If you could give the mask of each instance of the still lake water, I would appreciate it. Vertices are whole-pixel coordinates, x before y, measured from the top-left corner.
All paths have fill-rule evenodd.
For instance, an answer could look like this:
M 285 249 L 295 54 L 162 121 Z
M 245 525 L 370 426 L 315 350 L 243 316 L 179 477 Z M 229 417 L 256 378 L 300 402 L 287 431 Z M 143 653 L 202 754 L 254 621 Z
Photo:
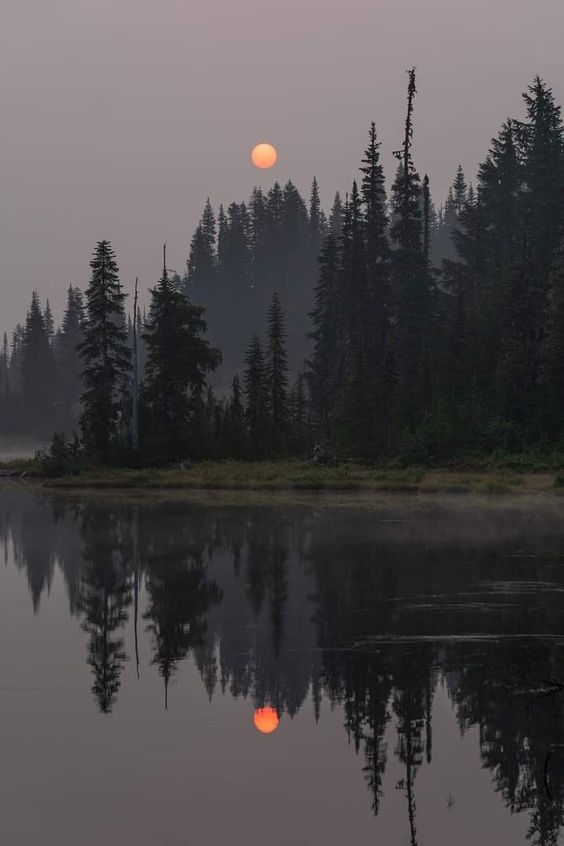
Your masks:
M 2 846 L 128 846 L 308 844 L 368 844 L 436 846 L 505 846 L 564 843 L 564 502 L 461 498 L 390 498 L 357 509 L 324 497 L 304 504 L 227 505 L 209 500 L 51 496 L 15 484 L 0 487 L 0 831 Z

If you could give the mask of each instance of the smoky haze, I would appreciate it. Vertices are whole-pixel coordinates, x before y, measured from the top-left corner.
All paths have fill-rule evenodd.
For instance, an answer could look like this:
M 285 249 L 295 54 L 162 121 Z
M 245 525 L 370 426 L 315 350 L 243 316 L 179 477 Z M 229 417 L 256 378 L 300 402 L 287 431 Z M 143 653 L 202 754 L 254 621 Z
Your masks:
M 564 62 L 561 40 L 564 11 L 561 0 L 483 0 L 438 2 L 291 0 L 208 0 L 204 3 L 175 0 L 4 0 L 0 37 L 2 114 L 0 137 L 1 207 L 0 230 L 1 330 L 8 330 L 24 318 L 33 288 L 49 298 L 59 319 L 68 284 L 86 285 L 90 255 L 96 239 L 110 238 L 116 249 L 124 283 L 130 289 L 137 272 L 144 290 L 157 280 L 163 240 L 168 242 L 170 266 L 183 272 L 191 234 L 209 194 L 214 205 L 247 198 L 254 183 L 266 186 L 292 178 L 304 194 L 316 174 L 327 207 L 336 189 L 346 191 L 358 167 L 370 120 L 375 119 L 383 144 L 383 159 L 389 180 L 395 168 L 391 153 L 401 142 L 404 115 L 405 67 L 417 65 L 420 91 L 416 112 L 415 161 L 420 172 L 429 172 L 435 202 L 441 203 L 460 161 L 471 177 L 505 116 L 523 114 L 520 94 L 537 72 L 547 79 L 559 100 L 564 96 Z M 269 139 L 280 149 L 280 163 L 274 171 L 260 174 L 248 161 L 253 144 Z

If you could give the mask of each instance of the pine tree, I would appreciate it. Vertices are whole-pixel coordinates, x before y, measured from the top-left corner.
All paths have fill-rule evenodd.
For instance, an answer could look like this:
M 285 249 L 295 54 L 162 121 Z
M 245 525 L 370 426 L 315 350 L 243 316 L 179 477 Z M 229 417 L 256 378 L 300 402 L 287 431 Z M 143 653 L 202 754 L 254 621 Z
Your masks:
M 216 245 L 216 224 L 214 212 L 208 197 L 200 222 L 195 231 L 191 244 L 187 268 L 187 283 L 191 294 L 194 288 L 206 287 L 213 282 L 215 275 L 217 262 Z
M 351 373 L 343 388 L 337 404 L 335 424 L 335 439 L 340 452 L 349 459 L 374 460 L 377 454 L 377 432 L 374 382 L 369 375 L 361 348 L 357 347 Z
M 412 157 L 414 100 L 417 92 L 415 70 L 409 71 L 408 104 L 403 148 L 396 155 L 401 164 L 393 187 L 394 217 L 391 234 L 396 247 L 393 253 L 392 273 L 396 295 L 397 339 L 397 364 L 401 391 L 406 404 L 406 411 L 415 412 L 415 398 L 422 360 L 423 344 L 430 331 L 431 313 L 431 292 L 430 279 L 424 253 L 421 213 L 421 194 L 420 179 L 414 167 Z
M 367 365 L 373 374 L 381 373 L 386 346 L 391 297 L 390 284 L 390 253 L 387 233 L 388 225 L 383 167 L 380 162 L 380 143 L 377 137 L 375 122 L 372 122 L 369 133 L 369 143 L 364 155 L 361 171 L 363 175 L 361 194 L 364 211 L 364 235 L 366 242 L 366 293 L 361 304 L 364 316 L 362 335 L 362 343 L 367 359 Z
M 124 304 L 125 297 L 119 279 L 114 252 L 109 241 L 99 241 L 90 264 L 92 272 L 86 295 L 86 315 L 84 325 L 84 337 L 78 348 L 83 365 L 83 382 L 81 427 L 85 446 L 88 454 L 103 461 L 107 461 L 118 438 L 123 410 L 124 397 L 131 367 L 131 352 L 127 344 Z
M 465 175 L 462 166 L 459 164 L 453 187 L 453 203 L 455 212 L 458 218 L 460 216 L 466 204 L 468 196 L 468 190 Z
M 276 292 L 272 299 L 267 318 L 268 340 L 266 359 L 266 374 L 270 413 L 272 422 L 276 448 L 282 448 L 285 435 L 288 429 L 289 418 L 288 409 L 288 370 L 286 346 L 286 336 L 284 316 L 280 299 Z
M 280 276 L 276 278 L 274 286 L 276 291 L 291 290 L 295 278 L 307 278 L 315 265 L 315 252 L 310 241 L 311 232 L 306 204 L 294 184 L 289 180 L 283 190 L 282 225 L 280 231 L 280 240 L 279 247 L 281 251 Z
M 556 105 L 552 91 L 538 75 L 523 96 L 527 111 L 527 123 L 519 125 L 518 131 L 523 149 L 523 175 L 526 185 L 525 199 L 526 211 L 527 243 L 531 254 L 531 263 L 538 271 L 539 278 L 544 280 L 543 290 L 545 294 L 548 276 L 556 251 L 562 239 L 564 223 L 564 212 L 562 198 L 564 187 L 564 130 L 561 107 Z
M 5 401 L 10 392 L 9 373 L 10 359 L 7 332 L 4 332 L 2 347 L 0 353 L 0 394 Z
M 54 320 L 50 304 L 49 299 L 47 299 L 44 313 L 44 317 L 45 329 L 47 336 L 50 347 L 53 345 L 54 337 L 55 337 Z
M 162 461 L 168 462 L 185 458 L 191 454 L 191 425 L 194 412 L 194 400 L 202 397 L 207 373 L 215 369 L 222 360 L 219 351 L 210 347 L 208 341 L 201 337 L 206 331 L 203 308 L 192 305 L 185 295 L 177 291 L 167 269 L 165 256 L 163 273 L 156 287 L 151 290 L 151 304 L 148 319 L 143 336 L 148 348 L 145 385 L 143 394 L 147 421 L 145 428 L 145 452 L 154 451 Z
M 337 340 L 342 372 L 346 378 L 350 375 L 355 354 L 358 347 L 372 346 L 370 335 L 373 331 L 370 318 L 373 313 L 371 309 L 372 299 L 368 283 L 365 230 L 361 198 L 355 181 L 345 206 L 341 247 L 341 278 L 338 290 L 339 298 L 338 306 L 340 314 L 340 330 Z
M 16 397 L 11 394 L 10 385 L 10 357 L 7 333 L 4 333 L 2 347 L 0 351 L 0 432 L 7 432 L 16 429 L 12 422 L 17 411 L 16 404 Z
M 266 367 L 261 343 L 259 337 L 255 334 L 252 338 L 248 347 L 245 360 L 244 384 L 246 399 L 246 415 L 250 446 L 250 456 L 253 460 L 264 458 L 269 450 L 270 421 Z
M 252 192 L 249 206 L 250 222 L 251 272 L 252 284 L 256 286 L 264 283 L 270 271 L 269 264 L 269 216 L 266 197 L 261 189 L 255 187 Z
M 535 369 L 537 338 L 531 316 L 534 308 L 533 295 L 527 263 L 518 262 L 507 270 L 502 282 L 504 290 L 504 308 L 500 330 L 500 351 L 494 378 L 497 391 L 497 404 L 500 414 L 515 421 L 532 422 L 532 416 L 536 376 Z
M 536 381 L 539 375 L 547 314 L 550 272 L 559 246 L 564 235 L 564 127 L 562 121 L 561 107 L 556 105 L 551 89 L 537 76 L 533 84 L 524 95 L 528 118 L 526 123 L 520 126 L 523 164 L 523 175 L 526 189 L 523 193 L 525 238 L 524 253 L 521 258 L 528 266 L 531 311 L 529 317 L 537 341 L 531 351 L 533 358 L 533 374 Z
M 24 327 L 18 323 L 13 331 L 11 341 L 10 366 L 9 379 L 12 392 L 16 393 L 21 392 L 23 351 L 25 331 Z
M 367 252 L 369 264 L 384 264 L 389 258 L 389 246 L 387 236 L 388 220 L 387 216 L 385 182 L 383 168 L 380 162 L 380 143 L 377 136 L 376 125 L 372 122 L 369 132 L 369 143 L 364 155 L 361 170 L 363 175 L 361 193 L 364 210 L 367 244 Z
M 67 303 L 63 318 L 62 324 L 56 335 L 54 346 L 59 378 L 59 396 L 62 404 L 61 413 L 61 430 L 73 429 L 78 423 L 81 389 L 82 385 L 81 374 L 82 367 L 78 351 L 79 346 L 83 339 L 84 309 L 82 293 L 78 287 L 69 286 L 67 294 Z
M 484 233 L 486 238 L 485 245 L 493 273 L 498 272 L 518 259 L 524 241 L 523 228 L 520 221 L 523 180 L 522 165 L 517 147 L 515 127 L 513 121 L 506 121 L 502 127 L 498 137 L 492 140 L 490 151 L 486 159 L 479 167 L 479 201 L 485 222 Z
M 428 267 L 430 263 L 431 251 L 432 224 L 431 217 L 431 206 L 430 181 L 428 175 L 426 174 L 423 181 L 423 189 L 422 193 L 423 203 L 423 254 L 425 262 Z
M 562 435 L 564 431 L 564 273 L 564 240 L 555 259 L 550 279 L 549 316 L 543 350 L 543 356 L 541 378 L 543 424 L 544 430 L 553 437 Z
M 249 251 L 250 221 L 248 211 L 245 204 L 232 203 L 227 210 L 227 217 L 220 221 L 221 227 L 220 251 L 218 255 L 218 268 L 223 282 L 231 287 L 231 291 L 236 292 L 249 283 L 250 279 L 250 255 Z
M 335 196 L 328 223 L 329 231 L 338 242 L 342 234 L 343 222 L 343 205 L 340 193 L 338 191 Z
M 303 454 L 311 447 L 310 438 L 307 400 L 306 393 L 306 384 L 304 374 L 299 374 L 292 388 L 290 396 L 291 436 L 292 453 L 298 455 Z
M 308 365 L 307 378 L 314 412 L 321 438 L 326 438 L 329 431 L 329 423 L 338 389 L 337 378 L 340 369 L 337 341 L 339 334 L 339 285 L 340 275 L 339 252 L 336 238 L 332 233 L 326 238 L 319 263 L 319 278 L 315 291 L 315 305 L 311 315 L 313 330 L 310 334 L 313 344 L 313 353 Z
M 242 398 L 242 391 L 238 374 L 236 373 L 233 380 L 231 397 L 226 409 L 225 420 L 225 451 L 227 456 L 234 459 L 242 459 L 248 456 L 248 442 L 245 418 L 245 411 Z
M 312 249 L 314 256 L 318 255 L 323 239 L 325 222 L 321 206 L 318 183 L 316 178 L 314 177 L 311 188 L 309 210 L 310 237 Z
M 27 430 L 36 433 L 47 434 L 54 424 L 54 409 L 56 390 L 56 369 L 45 322 L 41 309 L 37 292 L 33 292 L 30 308 L 27 317 L 22 346 L 21 375 L 21 388 L 24 419 Z
M 228 223 L 223 203 L 219 208 L 217 223 L 218 234 L 217 243 L 217 257 L 218 265 L 221 265 L 225 260 L 225 255 L 228 232 Z

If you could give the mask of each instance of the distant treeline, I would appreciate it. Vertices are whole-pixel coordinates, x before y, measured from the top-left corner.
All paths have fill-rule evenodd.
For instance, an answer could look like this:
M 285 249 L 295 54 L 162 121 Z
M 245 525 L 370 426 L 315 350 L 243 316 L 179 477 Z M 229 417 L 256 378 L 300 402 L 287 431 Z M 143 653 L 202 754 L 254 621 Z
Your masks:
M 329 215 L 323 212 L 315 179 L 307 204 L 291 182 L 264 192 L 255 188 L 248 203 L 233 204 L 215 214 L 209 200 L 193 237 L 183 278 L 164 267 L 147 314 L 127 315 L 115 257 L 108 241 L 98 243 L 85 296 L 71 286 L 63 322 L 56 332 L 48 302 L 43 310 L 35 293 L 24 326 L 18 326 L 0 353 L 1 430 L 46 436 L 54 431 L 79 434 L 73 453 L 102 461 L 170 462 L 191 458 L 262 458 L 307 453 L 318 443 L 326 454 L 364 460 L 440 461 L 459 456 L 558 447 L 564 430 L 564 126 L 551 90 L 538 76 L 524 95 L 525 117 L 506 121 L 479 168 L 475 189 L 459 169 L 445 205 L 436 213 L 427 176 L 421 179 L 413 160 L 416 75 L 410 70 L 404 140 L 396 155 L 398 168 L 388 197 L 375 123 L 371 125 L 359 177 L 343 200 L 338 194 Z M 58 438 L 58 453 L 71 449 Z M 217 388 L 209 388 L 214 371 Z

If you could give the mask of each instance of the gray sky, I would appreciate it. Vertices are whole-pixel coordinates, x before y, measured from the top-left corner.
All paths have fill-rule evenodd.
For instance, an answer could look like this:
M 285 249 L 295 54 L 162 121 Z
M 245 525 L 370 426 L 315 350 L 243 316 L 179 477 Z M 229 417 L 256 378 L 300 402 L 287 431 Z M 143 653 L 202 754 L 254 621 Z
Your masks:
M 247 198 L 252 186 L 293 179 L 304 194 L 317 174 L 326 206 L 337 188 L 347 190 L 357 170 L 370 120 L 377 121 L 388 177 L 396 169 L 391 154 L 401 143 L 406 67 L 417 65 L 420 91 L 416 113 L 415 158 L 419 170 L 430 174 L 435 202 L 441 202 L 460 160 L 471 176 L 505 116 L 522 114 L 520 93 L 537 72 L 552 85 L 559 99 L 564 98 L 564 0 L 347 0 L 3 0 L 0 33 L 0 84 L 2 111 L 0 130 L 0 330 L 9 329 L 23 317 L 33 288 L 50 297 L 58 320 L 68 283 L 87 284 L 89 256 L 96 239 L 112 239 L 127 288 L 137 272 L 144 290 L 155 282 L 159 270 L 162 241 L 168 241 L 170 266 L 182 271 L 192 232 L 208 193 L 214 205 Z M 262 174 L 250 165 L 250 148 L 261 139 L 276 144 L 281 158 L 275 170 Z

